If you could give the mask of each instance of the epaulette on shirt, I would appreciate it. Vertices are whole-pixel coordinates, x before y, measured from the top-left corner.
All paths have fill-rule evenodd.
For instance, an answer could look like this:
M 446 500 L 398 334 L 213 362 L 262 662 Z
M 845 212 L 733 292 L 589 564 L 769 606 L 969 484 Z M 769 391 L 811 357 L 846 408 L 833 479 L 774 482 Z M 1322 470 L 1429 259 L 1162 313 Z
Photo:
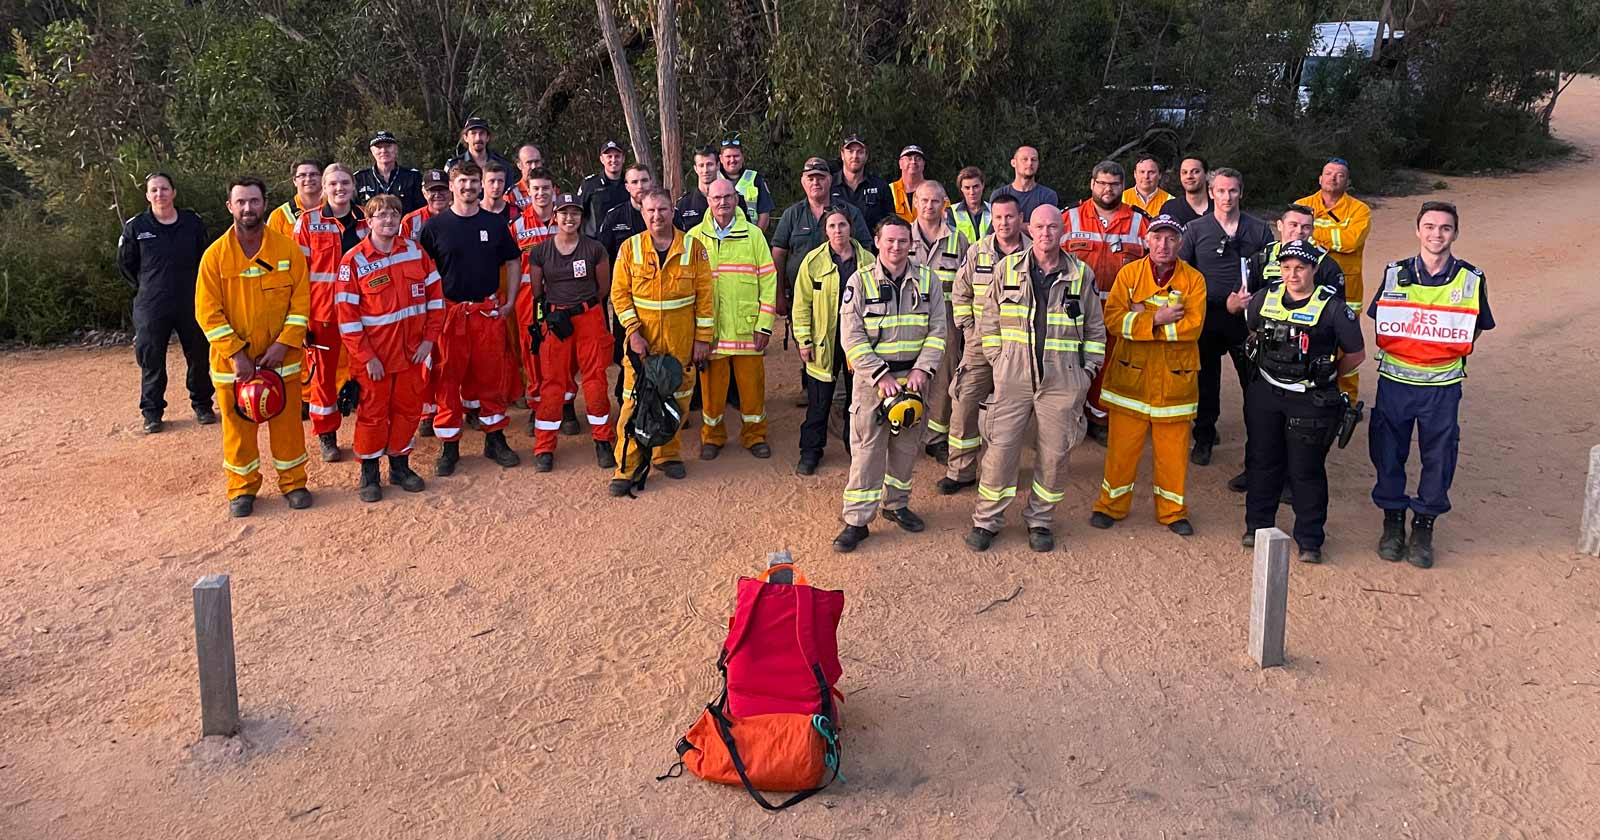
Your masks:
M 1475 266 L 1465 261 L 1458 258 L 1457 263 L 1459 267 L 1468 271 L 1481 279 L 1484 275 L 1483 271 Z

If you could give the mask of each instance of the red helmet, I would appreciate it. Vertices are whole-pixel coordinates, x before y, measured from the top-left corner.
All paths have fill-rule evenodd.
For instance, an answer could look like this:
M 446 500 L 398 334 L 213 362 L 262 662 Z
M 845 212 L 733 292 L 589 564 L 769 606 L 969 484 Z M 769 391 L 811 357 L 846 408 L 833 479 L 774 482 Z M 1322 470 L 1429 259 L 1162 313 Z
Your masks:
M 250 379 L 236 382 L 234 407 L 236 412 L 247 421 L 258 424 L 267 422 L 283 411 L 286 403 L 286 387 L 281 377 L 276 371 L 266 368 L 259 368 Z

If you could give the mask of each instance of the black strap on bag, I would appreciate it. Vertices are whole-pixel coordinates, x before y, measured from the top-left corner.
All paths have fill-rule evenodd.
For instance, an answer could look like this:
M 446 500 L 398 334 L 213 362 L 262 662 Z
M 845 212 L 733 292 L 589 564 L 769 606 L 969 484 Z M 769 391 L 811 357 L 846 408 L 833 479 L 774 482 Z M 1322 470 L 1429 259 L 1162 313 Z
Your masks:
M 635 409 L 622 431 L 625 438 L 619 462 L 626 465 L 628 452 L 631 446 L 643 449 L 640 468 L 630 480 L 631 482 L 627 496 L 636 499 L 635 490 L 642 490 L 652 466 L 653 447 L 643 446 L 636 442 L 636 435 L 638 419 L 638 392 L 644 384 L 644 374 L 642 360 L 639 354 L 629 347 L 626 353 L 626 358 L 634 372 Z
M 831 769 L 829 777 L 819 786 L 795 793 L 787 799 L 775 805 L 767 800 L 751 783 L 731 729 L 733 724 L 724 713 L 727 697 L 727 675 L 725 666 L 718 664 L 724 678 L 724 688 L 718 699 L 706 707 L 713 718 L 719 735 L 745 788 L 751 797 L 767 811 L 780 811 L 797 804 L 822 791 L 838 778 L 842 754 L 838 739 L 837 721 L 830 691 L 819 664 L 811 666 L 820 690 L 823 714 L 828 729 L 823 734 L 827 744 L 824 763 Z M 693 746 L 682 739 L 677 747 L 680 756 Z

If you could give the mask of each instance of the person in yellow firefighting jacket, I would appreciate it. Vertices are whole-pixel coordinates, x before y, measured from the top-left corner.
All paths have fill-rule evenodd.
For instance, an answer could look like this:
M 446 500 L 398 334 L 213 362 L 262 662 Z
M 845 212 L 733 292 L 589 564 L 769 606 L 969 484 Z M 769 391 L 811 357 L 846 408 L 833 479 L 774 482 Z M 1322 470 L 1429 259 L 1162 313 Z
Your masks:
M 291 508 L 305 509 L 313 502 L 306 485 L 306 455 L 304 431 L 300 417 L 303 345 L 309 322 L 310 296 L 306 259 L 294 239 L 265 228 L 265 184 L 255 177 L 241 177 L 230 183 L 227 205 L 235 223 L 202 256 L 195 294 L 196 319 L 210 344 L 211 378 L 228 403 L 233 400 L 235 382 L 251 379 L 258 367 L 273 368 L 283 379 L 286 393 L 284 409 L 268 422 L 271 453 L 280 488 Z M 257 426 L 230 408 L 220 411 L 230 516 L 250 516 L 261 484 Z
M 977 315 L 1004 258 L 1032 246 L 1020 214 L 1020 203 L 1014 195 L 1003 193 L 995 197 L 988 210 L 993 233 L 981 238 L 970 248 L 957 274 L 952 294 L 953 324 L 960 334 L 961 356 L 950 385 L 951 407 L 946 475 L 937 482 L 936 489 L 942 495 L 952 495 L 976 484 L 983 437 L 980 431 L 980 407 L 993 391 L 993 376 L 977 334 Z
M 868 525 L 881 509 L 883 517 L 910 532 L 924 531 L 924 521 L 908 508 L 913 468 L 922 440 L 924 414 L 889 413 L 887 404 L 904 390 L 918 395 L 925 394 L 946 350 L 946 323 L 944 293 L 931 270 L 910 260 L 912 226 L 896 215 L 881 220 L 876 237 L 878 259 L 858 269 L 847 282 L 840 308 L 840 344 L 853 371 L 850 435 L 851 467 L 843 497 L 844 528 L 832 544 L 837 552 L 849 552 L 869 536 Z
M 1004 522 L 1005 512 L 1014 497 L 1022 452 L 1030 423 L 1037 421 L 1036 453 L 1029 501 L 1023 513 L 1032 551 L 1046 552 L 1054 550 L 1053 512 L 1065 496 L 1069 450 L 1086 436 L 1084 405 L 1094 374 L 1104 362 L 1106 330 L 1093 272 L 1085 263 L 1061 249 L 1063 218 L 1057 207 L 1043 205 L 1034 211 L 1029 224 L 1032 247 L 1006 258 L 982 305 L 977 332 L 994 375 L 994 394 L 983 423 L 987 446 L 979 468 L 979 498 L 966 542 L 974 551 L 987 551 Z
M 611 290 L 612 304 L 630 351 L 641 357 L 650 354 L 671 354 L 681 363 L 685 376 L 675 396 L 680 416 L 685 413 L 694 388 L 692 370 L 708 360 L 715 322 L 711 266 L 705 248 L 694 239 L 675 229 L 673 199 L 664 189 L 650 188 L 640 195 L 640 208 L 647 230 L 627 239 L 617 251 Z M 608 488 L 612 496 L 627 496 L 643 466 L 639 448 L 628 444 L 627 424 L 635 409 L 635 367 L 623 359 L 623 402 L 617 418 L 617 471 Z M 652 461 L 672 480 L 686 477 L 677 436 L 653 451 Z
M 1106 329 L 1116 336 L 1100 396 L 1109 416 L 1107 453 L 1101 491 L 1090 520 L 1095 528 L 1108 528 L 1129 514 L 1137 469 L 1147 437 L 1151 440 L 1156 519 L 1182 537 L 1193 534 L 1184 497 L 1191 422 L 1198 405 L 1198 342 L 1205 316 L 1205 276 L 1177 257 L 1182 242 L 1182 226 L 1174 217 L 1164 215 L 1150 221 L 1146 237 L 1149 255 L 1122 267 L 1109 290 L 1105 307 Z

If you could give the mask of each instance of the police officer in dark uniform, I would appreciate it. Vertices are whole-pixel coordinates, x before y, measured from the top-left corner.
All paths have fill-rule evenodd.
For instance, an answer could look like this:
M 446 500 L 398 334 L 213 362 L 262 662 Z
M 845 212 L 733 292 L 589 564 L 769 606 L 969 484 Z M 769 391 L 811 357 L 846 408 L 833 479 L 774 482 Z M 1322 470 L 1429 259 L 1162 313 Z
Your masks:
M 1315 285 L 1333 287 L 1343 294 L 1345 283 L 1343 271 L 1335 260 L 1328 256 L 1327 252 L 1311 240 L 1315 218 L 1310 208 L 1299 204 L 1291 204 L 1284 209 L 1276 223 L 1277 240 L 1268 244 L 1249 259 L 1248 288 L 1252 295 L 1280 280 L 1282 276 L 1279 260 L 1279 251 L 1289 242 L 1299 240 L 1319 255 L 1313 281 Z M 1228 481 L 1228 487 L 1232 492 L 1244 493 L 1247 489 L 1248 471 L 1248 467 Z
M 1339 290 L 1313 281 L 1320 251 L 1302 239 L 1285 243 L 1277 255 L 1283 278 L 1247 298 L 1247 292 L 1231 293 L 1227 305 L 1231 312 L 1243 311 L 1250 334 L 1247 351 L 1252 365 L 1245 395 L 1247 485 L 1245 546 L 1253 546 L 1256 529 L 1274 526 L 1279 499 L 1286 481 L 1293 490 L 1294 534 L 1301 562 L 1321 563 L 1328 499 L 1325 459 L 1332 443 L 1354 419 L 1338 386 L 1338 376 L 1358 367 L 1366 355 L 1358 321 Z
M 582 180 L 577 195 L 584 212 L 583 235 L 599 240 L 601 226 L 608 212 L 613 208 L 630 200 L 624 181 L 625 150 L 615 141 L 607 141 L 600 150 L 599 155 L 602 168 L 600 173 L 590 174 Z
M 172 333 L 177 332 L 187 363 L 186 384 L 197 423 L 208 425 L 219 422 L 212 406 L 214 390 L 209 371 L 209 342 L 195 319 L 195 286 L 201 257 L 209 244 L 203 221 L 194 211 L 175 208 L 176 191 L 170 175 L 158 171 L 145 177 L 146 196 L 150 209 L 126 221 L 118 245 L 118 264 L 124 276 L 135 290 L 132 315 L 135 332 L 134 351 L 142 373 L 140 406 L 145 434 L 162 432 L 167 382 L 167 353 Z
M 400 166 L 398 162 L 399 144 L 395 137 L 387 130 L 376 132 L 369 142 L 369 149 L 375 165 L 359 170 L 354 174 L 356 207 L 364 207 L 371 198 L 381 194 L 393 195 L 402 202 L 402 216 L 420 208 L 426 203 L 422 188 L 422 176 L 418 169 Z
M 831 196 L 835 203 L 849 204 L 859 210 L 869 231 L 875 230 L 882 219 L 893 212 L 893 200 L 888 182 L 866 169 L 868 158 L 866 143 L 859 135 L 853 134 L 843 140 L 840 152 L 841 169 L 831 188 Z M 870 250 L 876 246 L 872 241 L 861 243 Z

